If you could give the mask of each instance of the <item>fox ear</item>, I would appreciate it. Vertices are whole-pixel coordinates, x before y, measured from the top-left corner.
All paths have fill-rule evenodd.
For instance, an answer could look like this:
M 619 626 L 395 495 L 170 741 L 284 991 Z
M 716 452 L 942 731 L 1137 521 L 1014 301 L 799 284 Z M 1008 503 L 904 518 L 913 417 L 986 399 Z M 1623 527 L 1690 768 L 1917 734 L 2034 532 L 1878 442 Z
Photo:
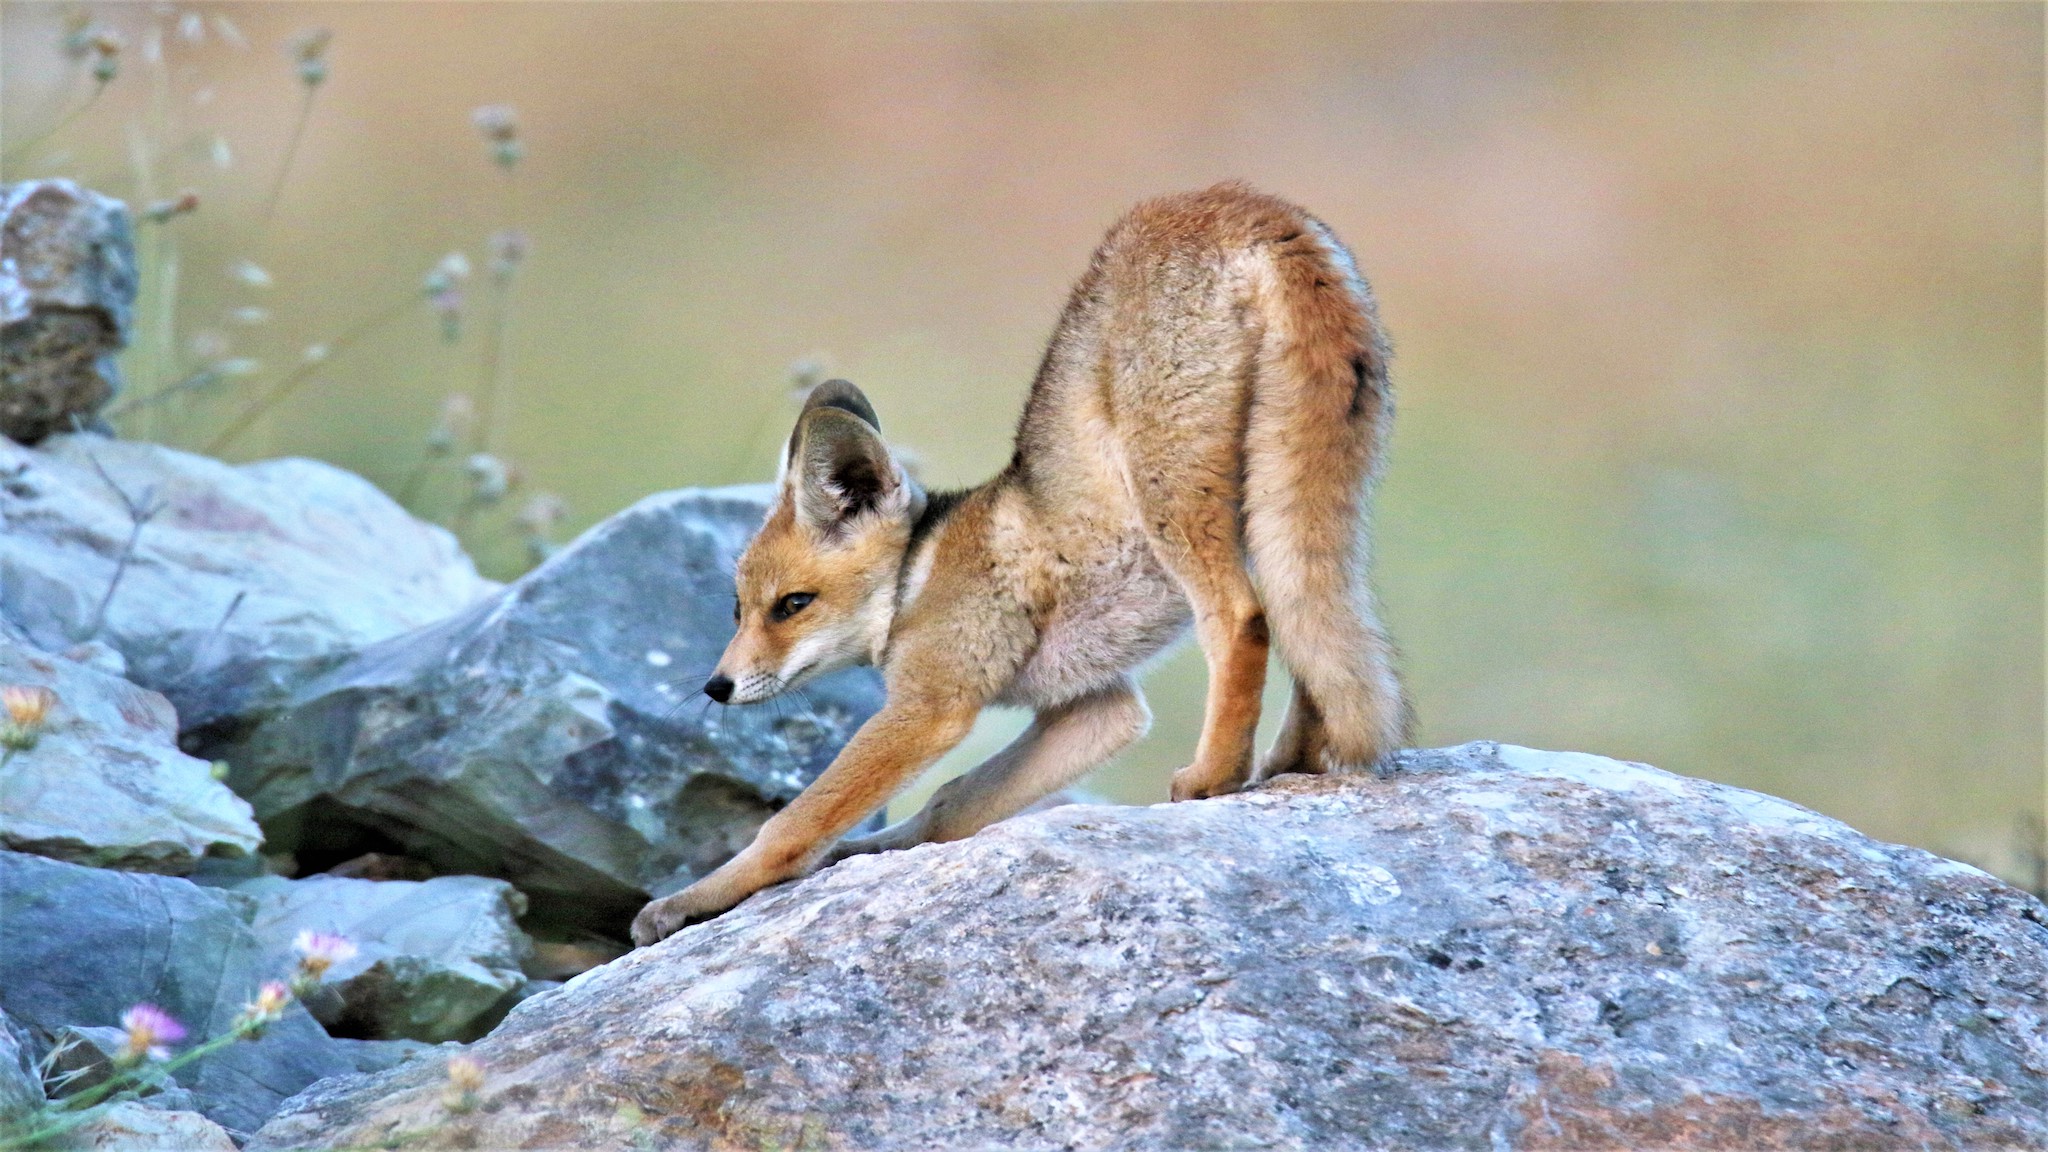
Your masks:
M 857 389 L 843 381 L 831 381 L 815 389 L 792 435 L 785 479 L 790 488 L 798 517 L 818 530 L 829 532 L 855 517 L 870 510 L 893 516 L 908 513 L 918 494 L 880 436 L 872 409 Z
M 862 392 L 849 381 L 834 378 L 817 385 L 808 396 L 799 417 L 798 425 L 800 430 L 803 418 L 819 408 L 836 408 L 858 417 L 877 433 L 881 431 L 879 419 L 872 406 Z M 795 447 L 793 433 L 791 447 Z

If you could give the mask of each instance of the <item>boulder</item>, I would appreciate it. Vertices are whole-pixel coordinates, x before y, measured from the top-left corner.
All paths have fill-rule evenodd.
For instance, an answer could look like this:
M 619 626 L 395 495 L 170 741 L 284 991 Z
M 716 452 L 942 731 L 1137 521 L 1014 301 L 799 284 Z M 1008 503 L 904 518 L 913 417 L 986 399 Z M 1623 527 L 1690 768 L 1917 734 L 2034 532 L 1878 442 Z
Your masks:
M 44 687 L 58 699 L 36 744 L 0 763 L 0 847 L 89 865 L 176 874 L 187 873 L 206 855 L 243 856 L 260 847 L 261 834 L 248 805 L 213 776 L 211 764 L 182 754 L 175 745 L 177 715 L 164 696 L 75 661 L 0 639 L 0 684 Z
M 129 214 L 124 204 L 59 178 L 0 186 L 0 434 L 26 444 L 91 422 L 121 386 L 115 354 L 127 343 L 138 285 Z
M 649 894 L 671 891 L 720 863 L 749 842 L 760 823 L 813 779 L 882 700 L 878 678 L 866 669 L 837 674 L 806 687 L 801 697 L 753 708 L 715 708 L 697 691 L 732 633 L 732 563 L 764 517 L 769 492 L 756 488 L 677 491 L 648 498 L 602 523 L 517 582 L 450 620 L 377 644 L 297 691 L 286 709 L 219 753 L 235 767 L 230 783 L 253 804 L 275 846 L 295 851 L 304 867 L 393 846 L 443 873 L 498 876 L 519 885 L 541 920 L 586 926 L 618 937 Z
M 468 1053 L 485 1072 L 473 1111 L 446 1109 L 446 1070 L 429 1062 L 323 1086 L 286 1106 L 248 1147 L 564 1148 L 961 1148 L 1898 1149 L 2048 1147 L 2048 908 L 1975 868 L 1865 838 L 1839 823 L 1767 796 L 1592 756 L 1477 744 L 1408 755 L 1389 776 L 1286 776 L 1235 797 L 1144 808 L 1068 807 L 1010 820 L 965 841 L 849 860 L 527 1001 Z
M 13 852 L 0 852 L 0 1009 L 35 1033 L 43 1052 L 64 1026 L 114 1028 L 124 1010 L 141 1001 L 157 1004 L 179 1020 L 195 1043 L 226 1031 L 263 981 L 286 974 L 269 965 L 247 922 L 256 905 L 247 897 L 171 877 L 96 869 Z M 355 1071 L 356 1065 L 296 1003 L 259 1039 L 236 1044 L 176 1072 L 177 1079 L 208 1117 L 237 1131 L 253 1131 L 279 1102 L 320 1078 Z
M 277 968 L 290 966 L 292 940 L 303 930 L 340 933 L 358 945 L 358 955 L 333 967 L 320 992 L 307 998 L 308 1009 L 334 1033 L 369 1039 L 408 1039 L 431 1042 L 475 1038 L 477 1022 L 525 982 L 522 966 L 533 947 L 515 921 L 526 910 L 526 899 L 506 882 L 474 876 L 451 876 L 422 881 L 377 881 L 320 876 L 297 881 L 268 876 L 238 885 L 235 890 L 258 901 L 252 927 Z
M 243 725 L 285 699 L 294 688 L 363 647 L 449 616 L 498 586 L 481 578 L 449 532 L 415 519 L 368 482 L 346 471 L 309 460 L 283 459 L 236 466 L 157 445 L 61 434 L 33 450 L 0 440 L 0 614 L 39 647 L 58 652 L 90 640 L 104 642 L 123 657 L 126 677 L 171 699 L 186 730 Z M 136 532 L 129 503 L 142 512 L 155 511 Z M 205 754 L 203 738 L 189 749 Z

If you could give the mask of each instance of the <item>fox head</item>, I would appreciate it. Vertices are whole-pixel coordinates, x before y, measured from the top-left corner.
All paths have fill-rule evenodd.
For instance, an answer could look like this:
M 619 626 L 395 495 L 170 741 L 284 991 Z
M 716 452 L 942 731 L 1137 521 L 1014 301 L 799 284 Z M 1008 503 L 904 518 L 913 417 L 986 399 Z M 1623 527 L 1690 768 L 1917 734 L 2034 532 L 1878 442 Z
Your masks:
M 924 507 L 925 496 L 881 438 L 878 418 L 862 392 L 844 380 L 831 380 L 813 389 L 785 448 L 776 499 L 763 526 L 736 565 L 736 632 L 703 690 L 716 702 L 742 704 L 763 701 L 818 675 L 872 659 L 886 639 L 893 618 L 898 574 L 914 523 Z

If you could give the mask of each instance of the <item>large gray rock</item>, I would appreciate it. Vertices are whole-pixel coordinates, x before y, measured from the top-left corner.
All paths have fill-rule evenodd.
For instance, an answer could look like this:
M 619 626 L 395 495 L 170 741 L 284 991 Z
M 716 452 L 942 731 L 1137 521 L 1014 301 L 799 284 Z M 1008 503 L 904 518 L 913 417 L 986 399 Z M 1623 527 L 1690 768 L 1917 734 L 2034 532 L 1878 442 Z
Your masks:
M 32 450 L 0 440 L 0 613 L 39 646 L 57 652 L 91 639 L 111 645 L 125 660 L 127 677 L 170 698 L 186 729 L 239 725 L 281 701 L 297 686 L 365 646 L 449 616 L 498 587 L 480 577 L 448 531 L 416 520 L 367 481 L 338 468 L 304 459 L 282 459 L 237 466 L 151 444 L 64 434 Z M 128 565 L 120 566 L 133 523 L 120 493 L 141 506 L 162 505 L 141 530 Z
M 0 851 L 0 1009 L 36 1033 L 44 1048 L 63 1026 L 114 1027 L 125 1010 L 138 1002 L 154 1002 L 185 1024 L 193 1043 L 225 1032 L 263 981 L 285 975 L 269 966 L 245 919 L 255 908 L 249 898 L 170 877 L 98 869 Z M 295 1004 L 260 1040 L 238 1043 L 178 1071 L 177 1078 L 207 1116 L 231 1129 L 252 1132 L 282 1100 L 321 1078 L 355 1071 L 356 1065 L 303 1009 Z
M 53 690 L 58 700 L 35 747 L 12 755 L 0 769 L 0 847 L 96 866 L 183 874 L 208 854 L 238 856 L 256 851 L 262 836 L 248 805 L 212 776 L 211 766 L 176 749 L 176 712 L 163 696 L 73 660 L 18 645 L 0 636 L 0 685 L 38 686 Z
M 289 964 L 292 940 L 303 930 L 340 933 L 358 945 L 358 954 L 329 971 L 323 992 L 308 998 L 308 1008 L 329 1029 L 355 1037 L 436 1041 L 474 1038 L 479 1020 L 526 981 L 521 965 L 533 947 L 515 921 L 526 909 L 526 899 L 506 882 L 471 876 L 441 877 L 426 881 L 376 881 L 317 876 L 302 880 L 267 877 L 242 883 L 234 889 L 259 902 L 252 926 L 277 965 Z
M 279 846 L 298 848 L 301 859 L 340 858 L 380 844 L 335 844 L 317 851 L 306 843 L 355 823 L 446 872 L 511 879 L 532 899 L 537 917 L 605 929 L 618 936 L 648 894 L 670 890 L 717 865 L 750 841 L 759 824 L 812 780 L 881 701 L 878 679 L 865 670 L 834 675 L 806 688 L 802 698 L 750 709 L 712 709 L 697 690 L 731 634 L 732 562 L 764 518 L 765 488 L 677 491 L 648 498 L 600 524 L 521 580 L 455 618 L 373 647 L 297 692 L 288 709 L 220 753 L 235 766 L 231 782 L 252 804 Z
M 338 1081 L 289 1104 L 250 1145 L 256 1149 L 373 1145 L 404 1132 L 410 1148 L 957 1148 L 1898 1149 L 2048 1147 L 2048 908 L 1980 871 L 1912 849 L 1882 844 L 1788 802 L 1612 760 L 1479 744 L 1411 755 L 1391 777 L 1287 777 L 1233 798 L 1142 808 L 1069 807 L 1008 821 L 966 841 L 850 860 L 524 1003 L 469 1053 L 487 1072 L 475 1112 L 441 1113 L 441 1070 L 421 1063 L 363 1080 Z
M 138 282 L 127 206 L 64 179 L 0 185 L 0 434 L 28 444 L 92 420 L 121 385 L 115 353 L 127 343 Z

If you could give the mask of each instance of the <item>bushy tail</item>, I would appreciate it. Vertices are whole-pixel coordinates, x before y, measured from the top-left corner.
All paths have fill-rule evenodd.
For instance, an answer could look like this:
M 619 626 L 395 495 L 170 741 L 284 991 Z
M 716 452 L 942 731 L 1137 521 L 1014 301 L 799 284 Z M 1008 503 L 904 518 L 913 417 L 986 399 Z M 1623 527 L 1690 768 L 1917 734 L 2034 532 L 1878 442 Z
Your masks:
M 1388 350 L 1370 293 L 1348 253 L 1327 229 L 1312 220 L 1305 229 L 1274 244 L 1264 310 L 1266 322 L 1246 433 L 1245 538 L 1274 642 L 1321 723 L 1319 738 L 1308 741 L 1326 763 L 1299 765 L 1305 770 L 1374 764 L 1405 744 L 1412 721 L 1393 667 L 1393 648 L 1379 624 L 1367 578 L 1370 554 L 1367 514 L 1394 405 L 1387 377 Z

